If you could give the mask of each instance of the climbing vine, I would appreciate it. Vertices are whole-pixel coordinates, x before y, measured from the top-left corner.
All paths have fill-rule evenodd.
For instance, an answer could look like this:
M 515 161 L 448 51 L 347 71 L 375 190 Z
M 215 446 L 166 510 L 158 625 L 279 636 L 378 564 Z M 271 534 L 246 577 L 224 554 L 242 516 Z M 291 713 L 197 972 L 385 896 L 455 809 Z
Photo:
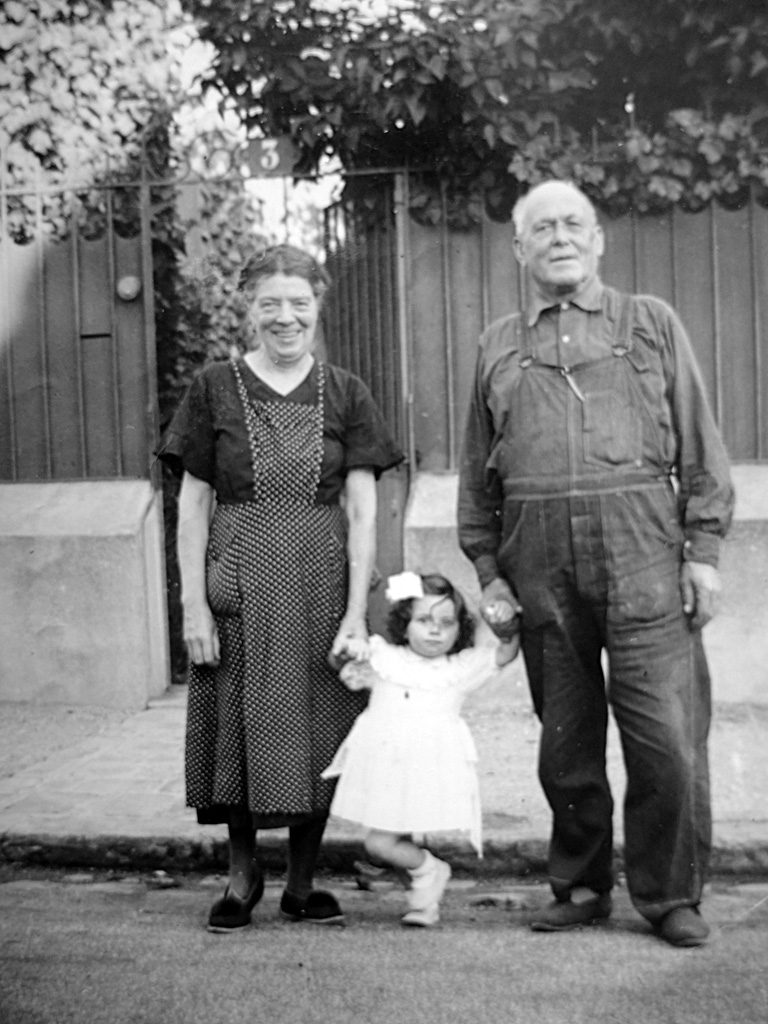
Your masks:
M 763 200 L 768 187 L 768 11 L 759 0 L 649 0 L 641 5 L 634 0 L 392 0 L 388 3 L 344 0 L 181 0 L 217 53 L 209 78 L 253 133 L 290 136 L 301 153 L 297 171 L 310 172 L 332 157 L 345 169 L 409 167 L 415 173 L 411 212 L 430 223 L 447 216 L 456 224 L 471 223 L 486 209 L 495 218 L 506 219 L 521 188 L 552 174 L 574 177 L 608 212 L 653 211 L 678 203 L 693 210 L 713 200 L 736 205 L 752 187 Z

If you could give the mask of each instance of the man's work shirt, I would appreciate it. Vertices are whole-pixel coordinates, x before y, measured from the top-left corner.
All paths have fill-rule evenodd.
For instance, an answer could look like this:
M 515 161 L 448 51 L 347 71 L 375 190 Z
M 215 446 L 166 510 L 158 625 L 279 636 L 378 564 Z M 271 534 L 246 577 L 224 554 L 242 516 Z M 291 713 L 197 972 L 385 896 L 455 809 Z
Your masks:
M 510 408 L 527 353 L 520 350 L 525 338 L 537 364 L 558 368 L 578 398 L 583 399 L 571 370 L 613 356 L 617 328 L 607 314 L 606 289 L 596 278 L 570 299 L 553 305 L 538 299 L 527 312 L 527 334 L 521 327 L 517 313 L 492 323 L 480 339 L 475 384 L 470 403 L 462 456 L 459 495 L 459 540 L 463 551 L 474 562 L 482 586 L 500 574 L 496 558 L 501 540 L 501 511 L 505 483 L 496 471 L 498 449 L 513 419 Z M 719 542 L 730 525 L 734 499 L 726 453 L 707 401 L 704 385 L 687 334 L 675 312 L 659 298 L 640 295 L 633 298 L 630 357 L 643 403 L 653 421 L 653 430 L 644 435 L 642 456 L 635 465 L 659 476 L 673 479 L 678 493 L 681 525 L 685 536 L 684 559 L 717 565 Z M 542 480 L 549 468 L 541 465 Z M 569 437 L 562 437 L 562 446 L 569 444 Z

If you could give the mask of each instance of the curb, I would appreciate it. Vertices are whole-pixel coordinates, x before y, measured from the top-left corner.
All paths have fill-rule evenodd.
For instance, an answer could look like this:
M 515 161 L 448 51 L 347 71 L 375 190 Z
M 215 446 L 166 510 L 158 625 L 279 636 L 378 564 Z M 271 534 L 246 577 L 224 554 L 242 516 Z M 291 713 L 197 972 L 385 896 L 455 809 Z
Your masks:
M 162 871 L 184 873 L 221 873 L 227 870 L 229 844 L 224 840 L 187 840 L 167 837 L 129 838 L 122 836 L 89 837 L 3 834 L 0 838 L 0 863 L 20 866 L 112 869 L 123 871 Z M 484 844 L 484 855 L 481 861 L 464 846 L 442 843 L 429 844 L 432 850 L 450 862 L 455 874 L 481 878 L 504 876 L 546 878 L 547 840 L 528 840 L 513 842 L 488 840 Z M 710 876 L 732 876 L 742 878 L 768 878 L 768 843 L 754 843 L 712 848 L 709 871 Z M 318 871 L 333 874 L 355 874 L 354 863 L 362 857 L 360 841 L 330 839 L 323 844 L 318 862 Z M 266 871 L 280 873 L 285 869 L 286 840 L 266 837 L 259 842 L 260 859 Z M 623 852 L 618 848 L 614 857 L 617 874 L 623 870 Z

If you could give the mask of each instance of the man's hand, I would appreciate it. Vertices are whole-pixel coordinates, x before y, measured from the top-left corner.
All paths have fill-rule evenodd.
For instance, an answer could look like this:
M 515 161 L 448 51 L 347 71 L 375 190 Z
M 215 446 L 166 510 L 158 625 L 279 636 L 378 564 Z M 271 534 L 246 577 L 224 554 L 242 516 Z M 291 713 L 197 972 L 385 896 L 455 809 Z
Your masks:
M 495 578 L 482 591 L 480 602 L 480 614 L 496 636 L 504 642 L 508 642 L 520 632 L 519 615 L 522 609 L 513 594 L 508 584 L 502 578 Z
M 680 584 L 684 612 L 689 618 L 690 629 L 699 630 L 715 615 L 721 588 L 720 576 L 717 569 L 709 564 L 692 561 L 684 561 L 681 569 Z

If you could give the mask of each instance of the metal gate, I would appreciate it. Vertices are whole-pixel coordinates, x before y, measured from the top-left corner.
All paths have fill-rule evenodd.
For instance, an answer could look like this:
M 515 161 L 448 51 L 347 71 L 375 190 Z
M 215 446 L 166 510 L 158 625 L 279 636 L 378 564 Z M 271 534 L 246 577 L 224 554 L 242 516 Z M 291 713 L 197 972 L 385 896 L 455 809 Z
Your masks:
M 327 267 L 334 281 L 324 312 L 324 341 L 329 360 L 357 374 L 365 381 L 395 438 L 409 456 L 412 446 L 411 401 L 408 347 L 408 318 L 406 302 L 407 181 L 403 175 L 377 175 L 366 182 L 367 198 L 376 197 L 373 206 L 349 198 L 332 205 L 325 213 L 325 246 Z M 384 576 L 403 569 L 403 526 L 411 461 L 409 457 L 403 466 L 386 474 L 379 483 L 378 547 L 378 570 Z M 374 599 L 373 617 L 383 613 L 379 594 Z
M 26 188 L 9 188 L 0 180 L 0 481 L 32 482 L 150 477 L 150 452 L 156 431 L 154 316 L 147 183 L 141 180 L 99 186 L 52 188 L 38 182 Z

